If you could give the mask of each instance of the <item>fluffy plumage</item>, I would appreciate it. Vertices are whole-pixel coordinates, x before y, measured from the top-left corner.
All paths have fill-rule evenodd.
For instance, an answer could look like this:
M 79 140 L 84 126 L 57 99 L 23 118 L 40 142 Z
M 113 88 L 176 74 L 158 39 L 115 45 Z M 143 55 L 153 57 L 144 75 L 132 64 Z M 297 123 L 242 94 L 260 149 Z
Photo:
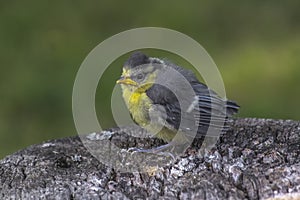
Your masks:
M 226 120 L 238 111 L 239 107 L 235 102 L 221 99 L 217 94 L 202 83 L 198 81 L 195 75 L 190 71 L 169 62 L 155 58 L 151 58 L 140 52 L 135 52 L 125 63 L 123 69 L 123 74 L 121 79 L 132 80 L 136 85 L 123 81 L 119 81 L 122 85 L 124 99 L 135 122 L 141 126 L 147 128 L 150 132 L 157 129 L 162 128 L 157 135 L 166 141 L 171 141 L 178 130 L 187 136 L 196 137 L 206 134 L 209 126 L 216 131 L 220 131 L 226 129 Z

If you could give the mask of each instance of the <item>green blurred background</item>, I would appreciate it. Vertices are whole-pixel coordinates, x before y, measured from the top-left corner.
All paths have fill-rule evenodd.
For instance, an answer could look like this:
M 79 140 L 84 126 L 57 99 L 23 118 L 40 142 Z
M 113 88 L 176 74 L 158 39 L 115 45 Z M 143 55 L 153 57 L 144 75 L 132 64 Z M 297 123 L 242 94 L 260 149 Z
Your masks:
M 162 1 L 44 1 L 37 0 L 18 1 L 0 1 L 0 59 L 1 63 L 0 80 L 0 158 L 26 146 L 50 139 L 76 135 L 72 116 L 71 101 L 73 83 L 79 66 L 90 51 L 103 40 L 119 32 L 136 27 L 151 26 L 170 28 L 185 33 L 198 41 L 207 50 L 218 66 L 224 80 L 228 97 L 235 100 L 242 106 L 239 117 L 279 118 L 299 120 L 300 116 L 299 108 L 300 96 L 300 1 L 281 1 L 277 0 L 261 1 L 257 0 L 247 1 L 182 1 L 178 2 L 166 0 Z M 107 71 L 108 78 L 101 91 L 97 93 L 97 108 L 110 105 L 109 93 L 118 74 L 121 70 L 121 64 L 127 56 L 123 56 L 112 64 L 115 68 Z M 115 124 L 111 119 L 110 110 L 99 114 L 101 123 L 104 127 L 109 128 Z M 158 52 L 154 56 L 160 56 Z

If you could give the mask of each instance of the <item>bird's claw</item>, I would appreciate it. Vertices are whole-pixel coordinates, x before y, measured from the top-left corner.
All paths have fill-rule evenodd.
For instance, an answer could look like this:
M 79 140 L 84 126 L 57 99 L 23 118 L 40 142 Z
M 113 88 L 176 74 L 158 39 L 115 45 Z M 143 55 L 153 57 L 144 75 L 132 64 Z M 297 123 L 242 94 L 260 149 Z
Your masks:
M 131 147 L 130 149 L 129 147 L 127 151 L 130 152 L 143 152 L 141 153 L 146 152 L 147 152 L 147 149 L 139 148 L 135 147 Z
M 174 161 L 176 160 L 175 155 L 168 151 L 161 151 L 165 148 L 159 148 L 161 147 L 156 148 L 148 149 L 133 147 L 132 147 L 127 150 L 127 151 L 133 153 L 137 152 L 138 153 L 145 153 L 154 154 L 166 157 L 171 157 Z

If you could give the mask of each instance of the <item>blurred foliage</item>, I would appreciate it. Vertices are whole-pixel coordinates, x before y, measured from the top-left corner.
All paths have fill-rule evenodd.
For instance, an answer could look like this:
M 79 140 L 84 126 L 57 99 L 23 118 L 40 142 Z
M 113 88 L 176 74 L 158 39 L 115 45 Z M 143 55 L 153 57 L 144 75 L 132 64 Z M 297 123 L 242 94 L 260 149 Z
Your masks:
M 239 117 L 260 117 L 267 118 L 300 119 L 299 105 L 300 99 L 299 87 L 300 63 L 300 1 L 259 0 L 245 1 L 198 1 L 194 0 L 176 2 L 168 0 L 162 1 L 65 1 L 40 1 L 36 0 L 20 1 L 0 1 L 0 59 L 1 63 L 0 86 L 0 158 L 19 149 L 34 143 L 39 143 L 45 140 L 73 135 L 76 135 L 72 116 L 71 103 L 73 83 L 79 66 L 89 52 L 99 43 L 112 35 L 131 28 L 147 26 L 154 26 L 170 28 L 184 33 L 192 37 L 205 47 L 216 63 L 222 73 L 228 97 L 237 101 L 241 106 Z M 109 95 L 115 80 L 119 75 L 125 55 L 111 65 L 116 69 L 107 71 L 107 79 L 102 90 L 97 93 L 97 109 L 102 106 L 109 107 L 110 102 Z M 110 111 L 106 109 L 99 117 L 102 125 L 107 128 L 114 125 L 111 119 Z

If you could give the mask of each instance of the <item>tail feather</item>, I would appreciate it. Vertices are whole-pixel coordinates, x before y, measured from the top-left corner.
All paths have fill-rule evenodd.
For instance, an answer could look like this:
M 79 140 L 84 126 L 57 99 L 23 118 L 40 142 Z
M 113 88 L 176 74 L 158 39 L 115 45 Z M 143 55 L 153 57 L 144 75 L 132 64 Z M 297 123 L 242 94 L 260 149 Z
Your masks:
M 237 113 L 240 107 L 238 104 L 232 101 L 227 101 L 226 104 L 227 115 L 230 116 L 231 116 Z

